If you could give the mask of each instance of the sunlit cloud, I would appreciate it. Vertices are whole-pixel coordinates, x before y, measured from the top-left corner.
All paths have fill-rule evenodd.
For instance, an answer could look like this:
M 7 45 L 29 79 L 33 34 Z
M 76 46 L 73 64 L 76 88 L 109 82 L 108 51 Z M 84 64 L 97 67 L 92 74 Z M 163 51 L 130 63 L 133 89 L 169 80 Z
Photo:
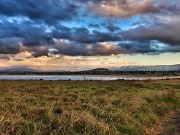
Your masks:
M 119 66 L 127 65 L 136 64 L 136 63 L 125 61 L 127 60 L 122 60 L 121 58 L 112 55 L 111 57 L 107 56 L 106 57 L 102 56 L 82 57 L 62 55 L 60 55 L 57 57 L 51 57 L 43 56 L 36 58 L 26 58 L 30 56 L 31 55 L 26 52 L 27 53 L 21 53 L 10 57 L 10 60 L 6 61 L 8 60 L 1 59 L 0 62 L 0 67 L 9 67 L 7 68 L 14 67 L 27 67 L 39 70 L 71 70 L 82 70 L 93 69 L 99 67 L 99 68 L 103 66 L 104 67 L 109 68 Z M 21 59 L 20 61 L 16 59 Z

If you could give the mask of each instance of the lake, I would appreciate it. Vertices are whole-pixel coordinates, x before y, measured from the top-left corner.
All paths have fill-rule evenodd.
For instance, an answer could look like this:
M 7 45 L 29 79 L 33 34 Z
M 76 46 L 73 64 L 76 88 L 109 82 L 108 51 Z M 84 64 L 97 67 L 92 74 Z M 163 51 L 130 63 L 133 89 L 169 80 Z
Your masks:
M 150 80 L 167 79 L 180 78 L 180 76 L 172 76 L 156 77 L 145 77 L 129 76 L 107 75 L 84 75 L 86 76 L 82 75 L 0 75 L 0 80 L 41 80 L 39 79 L 46 80 L 105 80 L 103 81 L 108 80 L 116 80 L 120 79 L 129 80 Z

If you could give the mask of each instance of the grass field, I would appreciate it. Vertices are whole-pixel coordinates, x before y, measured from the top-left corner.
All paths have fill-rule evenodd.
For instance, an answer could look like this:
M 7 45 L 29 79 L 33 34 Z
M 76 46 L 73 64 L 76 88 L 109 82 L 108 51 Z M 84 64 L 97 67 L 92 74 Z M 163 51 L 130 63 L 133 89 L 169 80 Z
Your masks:
M 163 120 L 167 118 L 168 114 L 180 108 L 180 80 L 176 79 L 172 80 L 136 81 L 58 81 L 10 81 L 0 80 L 0 134 L 7 134 L 14 135 L 12 134 L 33 135 L 57 135 L 61 134 L 72 135 L 79 135 L 83 134 L 90 135 L 117 135 L 137 135 L 150 134 L 155 135 L 160 133 Z

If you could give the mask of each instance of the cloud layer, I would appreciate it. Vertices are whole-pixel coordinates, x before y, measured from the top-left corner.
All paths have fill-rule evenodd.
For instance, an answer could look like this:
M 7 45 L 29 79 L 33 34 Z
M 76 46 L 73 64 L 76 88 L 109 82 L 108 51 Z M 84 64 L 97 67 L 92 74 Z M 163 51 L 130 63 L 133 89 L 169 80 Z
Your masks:
M 177 0 L 172 1 L 168 0 L 88 0 L 85 1 L 81 0 L 48 0 L 45 2 L 41 0 L 34 1 L 32 0 L 19 0 L 15 1 L 9 0 L 0 0 L 0 55 L 0 59 L 10 59 L 4 54 L 18 54 L 22 52 L 27 52 L 32 55 L 27 57 L 35 57 L 35 58 L 43 56 L 52 57 L 60 55 L 77 56 L 107 56 L 121 54 L 157 54 L 167 52 L 180 52 L 180 8 L 178 7 L 179 1 Z M 128 22 L 125 28 L 125 23 L 124 19 Z

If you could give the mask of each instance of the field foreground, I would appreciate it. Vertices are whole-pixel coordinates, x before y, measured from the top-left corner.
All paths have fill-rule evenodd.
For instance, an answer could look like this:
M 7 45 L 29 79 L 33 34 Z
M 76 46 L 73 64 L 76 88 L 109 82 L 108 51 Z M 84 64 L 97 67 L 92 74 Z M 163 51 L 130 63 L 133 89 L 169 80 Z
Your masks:
M 104 135 L 108 134 L 113 135 L 125 134 L 130 135 L 157 134 L 161 134 L 163 128 L 162 127 L 164 120 L 167 119 L 169 114 L 180 108 L 180 79 L 172 79 L 174 80 L 134 81 L 56 81 L 10 81 L 0 80 L 0 134 L 19 134 L 34 135 L 65 134 L 69 135 L 74 134 L 78 135 L 82 134 L 93 135 L 99 134 Z

